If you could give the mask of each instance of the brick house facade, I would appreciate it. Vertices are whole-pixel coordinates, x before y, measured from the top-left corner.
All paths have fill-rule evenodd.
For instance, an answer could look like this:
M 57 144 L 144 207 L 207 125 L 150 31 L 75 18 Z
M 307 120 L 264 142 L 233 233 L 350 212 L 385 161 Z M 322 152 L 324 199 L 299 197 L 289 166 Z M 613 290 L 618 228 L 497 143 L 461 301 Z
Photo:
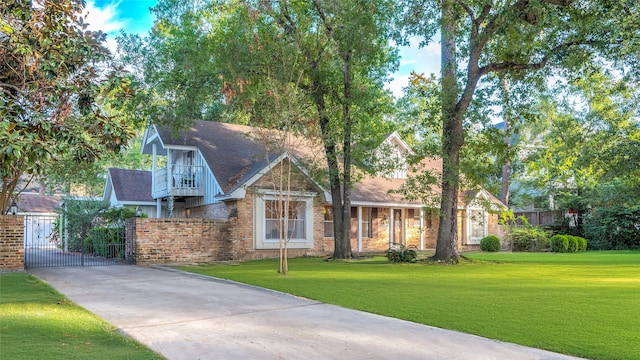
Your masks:
M 325 184 L 310 174 L 310 163 L 321 166 L 326 162 L 323 157 L 308 161 L 323 152 L 319 143 L 297 138 L 298 146 L 289 148 L 268 146 L 255 133 L 264 134 L 264 130 L 238 125 L 197 121 L 192 128 L 177 134 L 157 126 L 151 126 L 144 133 L 142 152 L 154 156 L 154 170 L 143 175 L 151 185 L 150 194 L 156 205 L 156 214 L 150 216 L 161 218 L 172 212 L 174 217 L 223 222 L 228 230 L 222 231 L 215 230 L 208 241 L 227 243 L 227 252 L 219 252 L 220 257 L 232 259 L 253 259 L 277 257 L 281 233 L 283 233 L 285 211 L 288 217 L 289 256 L 330 254 L 334 251 L 330 195 Z M 396 191 L 404 182 L 408 172 L 405 160 L 412 150 L 394 133 L 388 136 L 377 151 L 379 157 L 391 156 L 393 162 L 401 165 L 390 171 L 363 176 L 353 187 L 351 194 L 351 248 L 354 253 L 381 252 L 393 244 L 402 244 L 422 249 L 434 249 L 439 225 L 437 212 L 418 201 L 407 201 Z M 505 206 L 484 190 L 460 193 L 458 217 L 460 249 L 473 249 L 478 247 L 480 237 L 498 233 L 497 215 L 477 205 L 482 202 L 491 204 L 493 210 Z M 288 191 L 280 191 L 278 177 L 288 169 L 292 171 Z M 423 164 L 427 169 L 440 171 L 442 164 L 438 159 L 424 159 Z M 276 209 L 280 193 L 289 194 L 286 209 Z M 157 159 L 161 156 L 166 157 L 166 167 L 159 168 Z M 192 226 L 178 221 L 175 226 Z M 218 239 L 223 233 L 230 239 Z M 170 203 L 176 207 L 169 212 Z M 203 252 L 214 253 L 214 249 Z

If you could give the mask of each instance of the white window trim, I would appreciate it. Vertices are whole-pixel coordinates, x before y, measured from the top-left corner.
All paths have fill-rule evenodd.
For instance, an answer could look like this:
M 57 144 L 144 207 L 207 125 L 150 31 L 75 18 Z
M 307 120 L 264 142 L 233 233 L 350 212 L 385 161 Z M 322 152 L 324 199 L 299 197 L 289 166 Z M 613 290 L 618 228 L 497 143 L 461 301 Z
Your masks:
M 254 247 L 256 250 L 273 249 L 280 249 L 280 239 L 266 239 L 265 233 L 266 223 L 265 200 L 279 200 L 279 195 L 275 191 L 259 191 L 254 201 Z M 305 203 L 305 239 L 289 239 L 288 246 L 289 249 L 310 249 L 314 247 L 313 230 L 314 223 L 313 218 L 313 209 L 315 193 L 307 192 L 298 192 L 294 191 L 289 193 L 290 201 L 296 201 Z
M 476 207 L 472 208 L 467 208 L 467 239 L 466 243 L 469 245 L 479 245 L 482 238 L 488 235 L 488 212 L 483 208 L 479 208 Z M 477 238 L 472 236 L 472 211 L 481 211 L 483 215 L 483 236 Z

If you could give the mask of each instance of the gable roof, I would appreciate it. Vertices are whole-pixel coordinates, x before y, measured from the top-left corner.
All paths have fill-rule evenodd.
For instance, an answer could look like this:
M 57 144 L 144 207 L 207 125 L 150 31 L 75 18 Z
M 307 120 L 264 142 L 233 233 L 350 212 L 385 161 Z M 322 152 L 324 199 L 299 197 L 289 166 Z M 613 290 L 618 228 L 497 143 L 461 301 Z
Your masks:
M 17 202 L 18 211 L 22 213 L 54 213 L 56 209 L 60 206 L 61 196 L 49 196 L 37 194 L 23 193 L 19 195 Z
M 242 192 L 243 186 L 249 184 L 272 166 L 286 157 L 290 158 L 296 165 L 300 165 L 296 160 L 304 161 L 304 165 L 314 164 L 325 167 L 326 162 L 322 145 L 311 139 L 291 135 L 287 140 L 298 145 L 286 150 L 280 143 L 270 147 L 264 139 L 269 137 L 269 133 L 280 134 L 270 137 L 276 139 L 283 134 L 277 130 L 268 130 L 242 125 L 205 121 L 195 121 L 191 128 L 175 133 L 168 127 L 154 126 L 152 131 L 146 131 L 142 151 L 146 154 L 153 154 L 152 145 L 155 141 L 159 145 L 157 152 L 162 148 L 189 149 L 199 149 L 209 167 L 224 193 L 223 198 L 235 192 Z M 353 205 L 383 205 L 413 206 L 418 207 L 422 205 L 420 201 L 408 201 L 394 191 L 399 189 L 404 180 L 365 175 L 359 182 L 355 183 L 351 193 Z M 422 169 L 438 173 L 442 172 L 442 159 L 425 158 L 420 162 Z M 408 153 L 413 154 L 412 150 L 395 132 L 385 136 L 384 143 L 392 142 Z M 459 204 L 466 207 L 469 203 L 469 192 L 460 192 Z M 330 202 L 329 192 L 316 183 L 325 194 L 326 200 Z M 490 202 L 502 203 L 491 195 Z M 439 187 L 434 185 L 434 191 L 439 193 Z M 476 197 L 478 193 L 472 193 L 472 198 Z
M 152 175 L 151 171 L 135 170 L 131 170 L 116 168 L 108 168 L 107 185 L 105 188 L 105 198 L 107 195 L 109 183 L 119 203 L 134 202 L 140 203 L 149 202 L 154 203 L 155 201 L 152 197 L 151 193 L 152 185 Z
M 274 161 L 281 158 L 286 151 L 280 144 L 268 145 L 269 133 L 276 134 L 278 130 L 267 130 L 242 125 L 205 121 L 195 121 L 191 128 L 175 133 L 168 127 L 154 126 L 158 136 L 157 140 L 153 139 L 143 146 L 142 151 L 146 154 L 152 154 L 151 144 L 156 141 L 165 148 L 198 148 L 219 184 L 225 194 L 229 194 L 244 184 Z M 314 149 L 309 146 L 311 142 L 300 137 L 290 136 L 295 143 L 304 143 L 304 146 L 289 149 L 290 155 L 299 159 L 308 158 Z

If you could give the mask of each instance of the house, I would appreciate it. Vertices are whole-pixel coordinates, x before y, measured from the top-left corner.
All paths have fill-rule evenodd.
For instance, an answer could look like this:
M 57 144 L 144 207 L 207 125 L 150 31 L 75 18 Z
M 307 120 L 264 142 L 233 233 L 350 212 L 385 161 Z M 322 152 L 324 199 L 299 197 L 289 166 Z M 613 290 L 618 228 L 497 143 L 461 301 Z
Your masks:
M 24 240 L 25 248 L 29 248 L 39 246 L 43 244 L 49 245 L 54 233 L 55 223 L 59 217 L 55 210 L 61 205 L 61 196 L 55 195 L 46 195 L 36 192 L 22 192 L 17 199 L 17 215 L 24 215 Z
M 107 201 L 111 207 L 115 208 L 126 207 L 130 208 L 149 217 L 169 217 L 166 205 L 162 208 L 162 203 L 157 202 L 151 195 L 152 187 L 152 172 L 141 170 L 131 170 L 115 168 L 108 168 L 105 186 L 103 194 L 103 200 Z M 181 216 L 184 209 L 177 206 L 175 215 Z
M 236 221 L 236 238 L 242 242 L 238 256 L 245 259 L 274 256 L 274 250 L 279 249 L 278 220 L 275 204 L 281 192 L 277 175 L 283 169 L 293 169 L 290 182 L 288 215 L 290 220 L 289 245 L 291 255 L 332 253 L 333 249 L 333 219 L 329 189 L 313 169 L 322 168 L 325 163 L 321 144 L 294 136 L 279 139 L 282 133 L 239 125 L 213 122 L 196 121 L 191 128 L 174 134 L 170 129 L 154 125 L 147 128 L 143 136 L 142 153 L 153 155 L 153 167 L 151 179 L 151 197 L 156 203 L 156 217 L 163 216 L 165 207 L 184 208 L 183 216 L 189 218 L 204 218 Z M 412 151 L 400 138 L 396 132 L 388 136 L 378 150 L 392 156 L 398 166 L 393 170 L 374 176 L 364 176 L 352 189 L 351 230 L 352 249 L 359 252 L 384 251 L 393 243 L 413 245 L 420 249 L 434 248 L 437 234 L 438 219 L 435 211 L 431 211 L 418 201 L 409 201 L 393 191 L 398 189 L 407 176 L 406 158 Z M 461 248 L 477 248 L 482 237 L 498 232 L 497 215 L 489 212 L 481 205 L 488 202 L 498 208 L 505 207 L 497 199 L 485 191 L 462 192 L 459 213 L 459 244 Z M 425 160 L 425 165 L 437 170 L 443 164 L 437 160 Z M 272 145 L 283 142 L 297 145 L 286 147 Z M 170 209 L 166 213 L 178 214 Z

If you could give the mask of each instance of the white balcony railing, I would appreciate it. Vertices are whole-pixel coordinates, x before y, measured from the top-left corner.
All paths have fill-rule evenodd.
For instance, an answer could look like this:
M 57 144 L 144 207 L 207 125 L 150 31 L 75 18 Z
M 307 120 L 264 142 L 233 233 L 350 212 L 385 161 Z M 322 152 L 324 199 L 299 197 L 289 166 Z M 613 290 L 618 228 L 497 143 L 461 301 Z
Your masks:
M 176 196 L 203 196 L 204 193 L 202 185 L 203 179 L 202 180 L 203 166 L 171 165 L 171 172 L 167 172 L 167 168 L 158 169 L 154 174 L 153 198 L 163 197 L 171 195 Z

